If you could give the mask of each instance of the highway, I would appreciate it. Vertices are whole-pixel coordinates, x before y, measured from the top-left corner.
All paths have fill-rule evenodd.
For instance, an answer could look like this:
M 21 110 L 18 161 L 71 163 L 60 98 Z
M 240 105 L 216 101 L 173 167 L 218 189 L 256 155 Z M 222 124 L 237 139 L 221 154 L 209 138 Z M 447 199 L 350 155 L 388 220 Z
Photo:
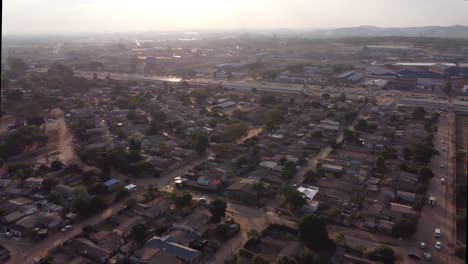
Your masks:
M 203 78 L 194 78 L 186 80 L 190 85 L 205 86 L 212 86 L 221 85 L 225 88 L 239 90 L 250 91 L 254 88 L 260 91 L 278 92 L 299 94 L 304 92 L 303 85 L 295 85 L 280 83 L 263 82 L 263 83 L 239 81 L 215 80 Z M 133 79 L 136 80 L 149 81 L 174 83 L 178 83 L 182 80 L 180 78 L 161 76 L 151 76 L 140 74 L 121 73 L 99 72 L 98 74 L 99 78 L 103 78 L 107 76 L 114 79 L 121 80 L 129 80 Z M 74 71 L 75 75 L 91 79 L 93 78 L 95 72 L 83 71 Z

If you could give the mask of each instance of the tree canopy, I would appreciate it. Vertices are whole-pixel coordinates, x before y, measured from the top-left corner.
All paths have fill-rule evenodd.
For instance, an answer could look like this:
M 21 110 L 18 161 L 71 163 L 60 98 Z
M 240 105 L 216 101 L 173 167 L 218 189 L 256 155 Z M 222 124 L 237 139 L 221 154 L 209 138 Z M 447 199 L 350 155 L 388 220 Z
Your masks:
M 383 262 L 381 263 L 385 264 L 392 264 L 395 262 L 396 258 L 394 251 L 392 248 L 384 245 L 380 245 L 370 252 L 369 252 L 368 256 L 371 260 Z
M 217 199 L 210 203 L 209 210 L 210 211 L 212 215 L 211 217 L 211 221 L 217 223 L 221 221 L 221 218 L 225 216 L 226 209 L 227 207 L 227 203 L 224 201 L 220 199 Z
M 299 236 L 304 241 L 306 245 L 312 249 L 319 249 L 324 247 L 330 242 L 327 229 L 326 228 L 326 223 L 324 218 L 316 215 L 304 215 L 300 220 L 298 224 Z
M 248 126 L 243 123 L 239 122 L 235 122 L 237 123 L 232 123 L 227 125 L 224 130 L 224 139 L 230 142 L 235 142 L 248 134 Z

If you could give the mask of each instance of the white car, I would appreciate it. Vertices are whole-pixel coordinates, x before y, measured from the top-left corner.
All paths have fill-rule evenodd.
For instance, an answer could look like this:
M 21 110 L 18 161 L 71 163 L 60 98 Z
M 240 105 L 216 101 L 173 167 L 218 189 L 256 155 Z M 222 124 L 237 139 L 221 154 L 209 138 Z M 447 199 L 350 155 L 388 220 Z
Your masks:
M 435 248 L 439 250 L 442 249 L 442 243 L 439 241 L 437 241 L 435 245 Z
M 72 229 L 72 226 L 70 225 L 68 225 L 64 227 L 60 230 L 63 232 L 66 232 Z
M 441 178 L 440 182 L 442 183 L 440 184 L 445 184 L 445 178 Z
M 430 254 L 425 252 L 423 253 L 424 257 L 428 260 L 431 260 L 432 258 Z
M 440 167 L 443 168 L 446 166 L 444 164 L 440 164 Z
M 421 250 L 422 249 L 426 248 L 426 246 L 425 242 L 421 242 L 420 245 Z

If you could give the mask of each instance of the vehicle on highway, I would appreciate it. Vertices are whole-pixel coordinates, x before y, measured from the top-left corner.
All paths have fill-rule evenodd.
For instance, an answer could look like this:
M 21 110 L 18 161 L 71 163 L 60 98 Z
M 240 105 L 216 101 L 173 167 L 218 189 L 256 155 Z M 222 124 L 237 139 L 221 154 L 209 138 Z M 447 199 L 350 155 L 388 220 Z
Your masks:
M 408 253 L 408 257 L 414 259 L 420 260 L 421 258 L 417 255 L 414 253 Z
M 436 228 L 435 231 L 434 236 L 435 234 L 435 237 L 439 238 L 441 235 L 441 230 L 438 228 Z
M 432 258 L 430 254 L 426 252 L 423 253 L 424 257 L 428 260 L 431 260 Z
M 425 242 L 421 242 L 420 245 L 421 250 L 422 249 L 426 248 L 426 246 Z
M 439 250 L 442 249 L 442 243 L 440 241 L 436 241 L 435 248 Z

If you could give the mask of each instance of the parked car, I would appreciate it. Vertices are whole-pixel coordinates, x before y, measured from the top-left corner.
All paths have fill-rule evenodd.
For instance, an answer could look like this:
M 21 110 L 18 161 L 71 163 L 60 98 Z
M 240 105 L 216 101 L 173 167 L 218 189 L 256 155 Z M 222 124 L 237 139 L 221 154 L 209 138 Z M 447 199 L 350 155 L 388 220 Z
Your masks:
M 436 241 L 435 248 L 440 250 L 441 248 L 442 250 L 442 243 L 440 241 Z
M 436 228 L 435 231 L 434 236 L 435 234 L 435 237 L 439 238 L 441 235 L 441 230 L 438 228 Z
M 72 226 L 71 225 L 67 225 L 61 229 L 62 232 L 66 232 L 72 229 Z
M 441 178 L 440 181 L 441 184 L 445 184 L 445 178 Z
M 431 260 L 432 258 L 430 254 L 425 252 L 423 253 L 424 257 L 428 260 Z
M 425 242 L 421 242 L 420 245 L 421 250 L 422 249 L 426 248 L 426 246 Z
M 408 253 L 408 257 L 413 259 L 420 260 L 421 258 L 417 255 L 414 253 Z
M 8 238 L 12 237 L 12 234 L 10 232 L 6 232 L 5 234 L 4 232 L 4 237 Z

